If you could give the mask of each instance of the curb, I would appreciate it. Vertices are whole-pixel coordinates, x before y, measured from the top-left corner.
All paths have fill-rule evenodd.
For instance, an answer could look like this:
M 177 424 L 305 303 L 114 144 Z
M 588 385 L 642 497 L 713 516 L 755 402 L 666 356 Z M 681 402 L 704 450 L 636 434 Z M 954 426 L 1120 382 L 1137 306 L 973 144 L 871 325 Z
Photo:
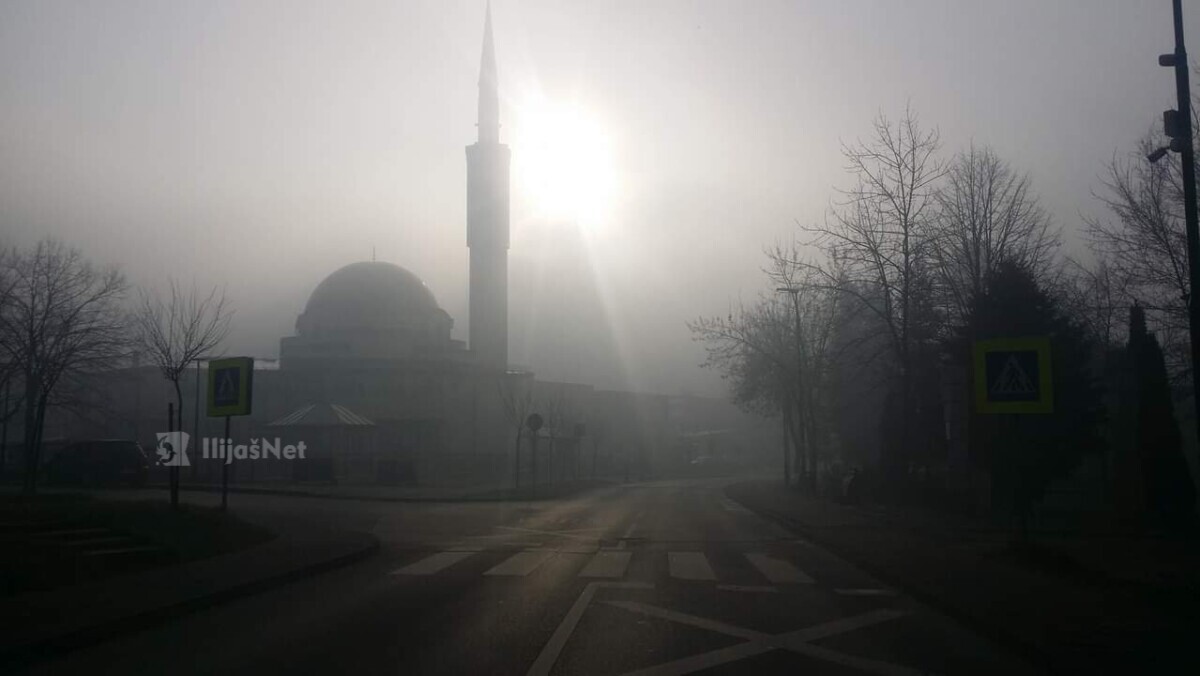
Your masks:
M 537 502 L 572 497 L 597 489 L 618 485 L 613 482 L 599 482 L 594 485 L 583 487 L 577 490 L 554 494 L 530 496 L 510 496 L 482 493 L 472 494 L 456 497 L 416 497 L 394 496 L 340 495 L 286 488 L 231 487 L 227 490 L 231 494 L 266 495 L 361 502 L 428 503 L 497 502 Z M 221 493 L 220 486 L 194 486 L 180 485 L 180 492 Z M 147 485 L 147 489 L 168 489 L 165 485 Z
M 749 504 L 731 495 L 729 490 L 731 486 L 724 488 L 725 496 L 762 517 L 771 520 L 829 550 L 870 575 L 889 585 L 903 590 L 909 596 L 923 604 L 936 609 L 959 623 L 1014 652 L 1037 668 L 1050 673 L 1059 673 L 1054 667 L 1056 659 L 1042 647 L 1005 630 L 1002 626 L 981 619 L 976 615 L 961 609 L 958 605 L 946 602 L 943 597 L 912 586 L 907 581 L 889 574 L 887 570 L 859 557 L 843 554 L 839 547 L 815 532 L 806 524 L 783 513 Z
M 366 541 L 351 551 L 333 557 L 184 600 L 129 615 L 103 625 L 95 625 L 75 630 L 46 639 L 0 649 L 0 665 L 10 668 L 26 667 L 43 660 L 94 645 L 110 639 L 146 628 L 162 622 L 231 601 L 261 593 L 307 577 L 311 577 L 358 562 L 378 553 L 381 545 L 377 537 L 366 533 L 357 533 Z

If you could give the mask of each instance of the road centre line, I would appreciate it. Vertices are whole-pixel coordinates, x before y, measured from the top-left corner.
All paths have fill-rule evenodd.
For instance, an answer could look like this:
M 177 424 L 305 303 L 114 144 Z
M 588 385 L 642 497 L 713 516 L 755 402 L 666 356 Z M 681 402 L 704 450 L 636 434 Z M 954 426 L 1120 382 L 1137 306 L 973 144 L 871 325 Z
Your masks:
M 527 672 L 528 676 L 543 676 L 549 673 L 598 589 L 602 588 L 625 589 L 652 589 L 654 585 L 646 583 L 590 582 L 576 600 Z

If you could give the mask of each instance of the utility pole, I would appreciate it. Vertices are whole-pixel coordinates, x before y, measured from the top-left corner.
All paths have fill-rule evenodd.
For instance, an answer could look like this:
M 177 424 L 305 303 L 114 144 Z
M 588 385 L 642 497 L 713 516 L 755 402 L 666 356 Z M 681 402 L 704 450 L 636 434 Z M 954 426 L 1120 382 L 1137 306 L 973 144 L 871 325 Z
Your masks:
M 796 426 L 793 432 L 794 447 L 799 451 L 804 439 L 804 418 L 803 375 L 803 358 L 799 301 L 800 288 L 792 286 L 776 288 L 777 292 L 787 293 L 791 295 L 794 314 L 794 343 L 796 355 Z M 808 484 L 811 479 L 808 464 L 804 458 L 798 457 L 799 465 L 797 472 L 799 485 L 804 488 L 809 488 Z M 812 450 L 806 446 L 805 451 Z
M 1185 47 L 1181 0 L 1173 0 L 1173 13 L 1175 46 L 1174 53 L 1159 55 L 1159 66 L 1175 68 L 1178 110 L 1164 111 L 1164 131 L 1171 139 L 1170 145 L 1156 150 L 1147 157 L 1150 162 L 1156 162 L 1169 150 L 1180 154 L 1184 197 L 1185 223 L 1188 249 L 1189 291 L 1186 299 L 1188 307 L 1194 405 L 1198 438 L 1200 438 L 1200 301 L 1197 297 L 1200 291 L 1200 229 L 1198 223 L 1190 86 L 1188 61 Z

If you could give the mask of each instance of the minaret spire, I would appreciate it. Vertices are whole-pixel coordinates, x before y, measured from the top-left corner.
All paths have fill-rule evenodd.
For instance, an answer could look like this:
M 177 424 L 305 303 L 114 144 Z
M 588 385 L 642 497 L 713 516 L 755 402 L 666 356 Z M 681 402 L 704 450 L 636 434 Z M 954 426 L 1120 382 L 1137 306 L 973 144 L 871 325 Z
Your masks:
M 478 122 L 478 140 L 466 148 L 467 170 L 467 238 L 470 266 L 469 293 L 469 346 L 481 366 L 503 372 L 508 363 L 508 336 L 507 253 L 509 246 L 509 190 L 510 150 L 499 139 L 499 102 L 497 72 L 489 1 L 486 15 L 479 83 Z
M 478 141 L 485 143 L 499 143 L 499 112 L 497 70 L 492 30 L 490 0 L 487 4 L 479 83 L 478 122 Z

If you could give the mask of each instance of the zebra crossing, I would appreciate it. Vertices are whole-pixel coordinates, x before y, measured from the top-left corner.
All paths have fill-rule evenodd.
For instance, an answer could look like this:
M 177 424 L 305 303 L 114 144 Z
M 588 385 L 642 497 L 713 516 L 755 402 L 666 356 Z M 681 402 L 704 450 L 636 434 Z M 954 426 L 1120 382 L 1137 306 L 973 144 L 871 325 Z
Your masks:
M 625 579 L 629 574 L 635 557 L 661 557 L 663 552 L 637 552 L 626 549 L 603 548 L 589 552 L 565 552 L 551 548 L 533 548 L 506 552 L 506 557 L 481 572 L 486 577 L 526 577 L 538 571 L 557 555 L 566 555 L 573 561 L 584 561 L 575 574 L 577 578 L 608 580 Z M 737 556 L 746 564 L 739 573 L 742 578 L 749 572 L 773 586 L 814 585 L 815 579 L 790 561 L 764 552 L 738 552 Z M 666 574 L 672 579 L 690 582 L 721 582 L 720 566 L 714 566 L 709 554 L 702 551 L 666 551 Z M 430 576 L 449 571 L 453 567 L 489 550 L 482 548 L 459 547 L 429 554 L 390 572 L 391 576 Z M 751 588 L 744 585 L 724 585 L 731 588 Z

